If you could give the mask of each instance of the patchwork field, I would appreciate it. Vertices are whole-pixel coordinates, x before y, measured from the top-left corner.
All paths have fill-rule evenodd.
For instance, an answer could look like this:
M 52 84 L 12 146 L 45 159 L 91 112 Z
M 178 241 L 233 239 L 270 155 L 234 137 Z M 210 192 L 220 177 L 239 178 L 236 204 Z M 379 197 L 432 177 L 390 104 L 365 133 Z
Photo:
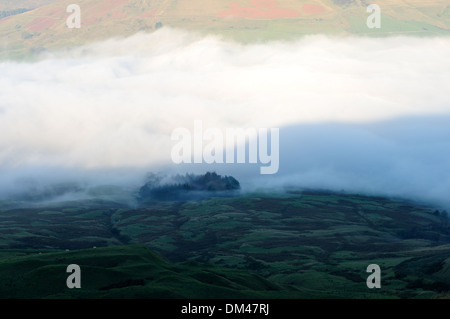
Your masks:
M 34 280 L 34 270 L 38 273 L 50 267 L 61 269 L 68 263 L 76 263 L 86 255 L 86 265 L 95 268 L 95 273 L 104 272 L 102 282 L 85 283 L 89 288 L 79 293 L 89 297 L 136 296 L 154 297 L 162 287 L 154 284 L 164 282 L 171 292 L 163 295 L 170 297 L 221 297 L 222 281 L 201 281 L 198 285 L 211 284 L 216 286 L 190 286 L 181 292 L 180 282 L 191 281 L 192 272 L 203 272 L 205 267 L 237 285 L 242 284 L 235 276 L 253 276 L 257 287 L 264 283 L 263 291 L 250 287 L 227 291 L 226 297 L 311 298 L 427 298 L 448 296 L 450 285 L 450 230 L 445 212 L 405 201 L 363 196 L 314 192 L 293 192 L 284 194 L 256 194 L 233 198 L 216 198 L 199 202 L 155 202 L 140 208 L 130 209 L 111 202 L 70 202 L 55 204 L 50 208 L 6 208 L 0 211 L 0 268 L 10 269 L 0 274 L 9 278 L 9 287 L 2 283 L 1 293 L 2 297 L 13 296 L 51 297 L 60 296 L 76 297 L 62 288 L 47 287 L 40 295 L 27 290 L 23 276 Z M 148 274 L 146 267 L 152 268 L 157 257 L 148 248 L 167 259 L 166 263 L 177 270 L 176 276 L 163 276 L 159 273 Z M 379 264 L 382 270 L 382 289 L 371 290 L 366 287 L 367 267 L 371 264 Z M 115 288 L 106 292 L 100 287 L 137 280 L 141 284 Z M 49 279 L 64 282 L 65 272 L 60 270 L 56 279 L 48 272 Z M 117 258 L 117 263 L 108 264 L 109 259 L 93 251 Z M 107 273 L 114 270 L 120 273 L 113 281 Z M 277 287 L 274 291 L 264 291 L 270 285 Z M 142 273 L 132 267 L 143 267 Z M 128 267 L 120 266 L 123 261 Z
M 5 12 L 22 8 L 30 11 L 5 17 L 0 20 L 0 39 L 3 46 L 0 58 L 21 58 L 28 57 L 32 54 L 54 50 L 61 50 L 114 37 L 130 36 L 138 32 L 152 32 L 162 26 L 166 26 L 203 33 L 214 34 L 244 43 L 272 40 L 291 40 L 310 34 L 381 36 L 404 35 L 427 36 L 448 35 L 450 31 L 450 7 L 447 1 L 441 0 L 426 1 L 406 0 L 381 0 L 377 2 L 382 11 L 382 27 L 378 29 L 369 29 L 366 24 L 368 16 L 366 1 L 338 0 L 240 0 L 230 1 L 216 0 L 205 2 L 200 0 L 186 1 L 162 0 L 155 1 L 129 0 L 100 1 L 81 0 L 76 3 L 82 8 L 81 29 L 68 29 L 65 23 L 70 14 L 65 9 L 74 2 L 70 0 L 55 0 L 53 1 L 25 1 L 14 3 L 5 3 L 1 8 Z

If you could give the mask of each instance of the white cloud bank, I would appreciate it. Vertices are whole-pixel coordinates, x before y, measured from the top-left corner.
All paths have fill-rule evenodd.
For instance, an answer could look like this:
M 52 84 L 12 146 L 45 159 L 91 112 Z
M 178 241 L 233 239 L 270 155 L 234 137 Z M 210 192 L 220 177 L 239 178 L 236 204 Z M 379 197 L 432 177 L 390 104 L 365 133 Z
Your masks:
M 438 116 L 450 113 L 450 38 L 387 38 L 381 39 L 309 37 L 294 43 L 275 43 L 245 46 L 165 28 L 148 35 L 140 34 L 127 39 L 112 40 L 73 51 L 46 57 L 35 63 L 0 62 L 0 172 L 17 172 L 26 167 L 61 167 L 71 169 L 147 168 L 156 165 L 170 164 L 171 132 L 178 127 L 192 128 L 195 119 L 201 119 L 206 127 L 281 127 L 301 124 L 348 123 L 356 125 L 410 116 Z M 381 164 L 374 157 L 370 164 L 376 167 L 388 162 L 400 170 L 404 169 L 401 161 L 421 161 L 420 170 L 429 164 L 436 171 L 448 169 L 422 158 L 417 160 L 414 141 L 407 148 L 399 147 L 395 157 L 384 156 Z M 340 187 L 332 181 L 346 179 L 351 169 L 331 170 L 316 164 L 304 162 L 305 167 L 285 166 L 293 169 L 288 175 L 315 176 L 309 168 L 319 171 L 323 183 Z M 342 135 L 347 154 L 357 153 L 362 144 L 370 148 L 373 140 L 364 138 L 365 129 Z M 449 135 L 450 126 L 442 125 L 443 135 L 433 134 L 424 138 L 430 157 L 450 153 L 445 140 L 439 145 L 428 139 Z M 376 153 L 386 154 L 384 148 L 396 147 L 388 131 L 383 138 L 386 144 L 375 143 Z M 337 152 L 328 152 L 327 156 L 335 156 L 339 164 L 348 160 Z M 418 139 L 432 127 L 423 124 L 416 133 Z M 384 180 L 381 169 L 379 188 L 391 183 L 387 174 Z M 301 155 L 312 159 L 318 156 L 312 148 Z M 334 139 L 320 139 L 333 149 Z M 358 157 L 362 168 L 369 157 Z M 280 154 L 280 172 L 283 172 L 283 154 Z M 412 178 L 409 184 L 420 185 L 421 181 Z M 301 136 L 294 136 L 292 140 L 305 141 Z M 318 139 L 310 136 L 308 142 Z

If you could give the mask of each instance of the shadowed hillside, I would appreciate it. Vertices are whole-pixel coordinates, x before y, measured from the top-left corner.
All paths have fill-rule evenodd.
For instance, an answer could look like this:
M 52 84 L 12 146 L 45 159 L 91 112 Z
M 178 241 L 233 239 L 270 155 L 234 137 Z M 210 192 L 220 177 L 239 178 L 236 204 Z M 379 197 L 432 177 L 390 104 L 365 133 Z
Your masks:
M 84 290 L 68 296 L 75 297 L 166 298 L 240 298 L 425 298 L 444 297 L 450 293 L 450 264 L 448 258 L 450 250 L 450 229 L 445 211 L 405 201 L 378 197 L 310 191 L 247 195 L 234 198 L 218 198 L 193 202 L 155 202 L 145 207 L 132 209 L 109 202 L 80 201 L 57 203 L 41 208 L 0 208 L 0 277 L 1 283 L 0 296 L 43 297 L 66 297 L 68 293 L 64 287 L 67 264 L 78 263 L 84 270 Z M 382 290 L 371 290 L 366 287 L 367 266 L 376 263 L 382 270 Z M 122 245 L 143 244 L 169 260 L 165 262 L 144 248 L 127 248 Z
M 165 298 L 266 298 L 277 297 L 294 298 L 301 294 L 293 288 L 273 283 L 249 272 L 237 271 L 194 262 L 174 264 L 167 261 L 143 246 L 125 246 L 82 250 L 72 252 L 52 252 L 44 253 L 12 251 L 2 252 L 0 256 L 0 298 L 107 298 L 111 299 L 146 298 L 160 299 Z M 74 263 L 80 266 L 82 277 L 82 289 L 68 289 L 66 285 L 66 279 L 68 275 L 66 271 L 67 266 Z

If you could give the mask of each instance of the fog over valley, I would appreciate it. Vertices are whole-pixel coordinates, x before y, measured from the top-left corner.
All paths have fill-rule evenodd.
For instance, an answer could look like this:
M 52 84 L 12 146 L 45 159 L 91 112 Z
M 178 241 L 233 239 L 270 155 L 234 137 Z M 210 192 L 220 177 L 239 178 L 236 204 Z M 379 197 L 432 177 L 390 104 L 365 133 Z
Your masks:
M 165 174 L 218 172 L 238 178 L 244 192 L 259 189 L 282 189 L 287 186 L 328 189 L 397 196 L 449 205 L 450 170 L 450 39 L 446 37 L 417 38 L 413 37 L 380 38 L 309 36 L 294 42 L 275 42 L 243 45 L 212 36 L 205 36 L 165 27 L 151 34 L 138 34 L 128 38 L 117 38 L 64 52 L 46 53 L 33 62 L 1 61 L 0 67 L 0 197 L 7 199 L 21 191 L 53 184 L 73 183 L 82 189 L 102 185 L 118 185 L 130 188 L 141 186 L 147 172 L 161 172 Z M 193 131 L 196 119 L 202 121 L 204 129 L 213 128 L 225 132 L 227 128 L 280 128 L 279 171 L 272 175 L 260 175 L 260 164 L 173 164 L 171 151 L 175 143 L 171 138 L 174 129 L 183 128 Z

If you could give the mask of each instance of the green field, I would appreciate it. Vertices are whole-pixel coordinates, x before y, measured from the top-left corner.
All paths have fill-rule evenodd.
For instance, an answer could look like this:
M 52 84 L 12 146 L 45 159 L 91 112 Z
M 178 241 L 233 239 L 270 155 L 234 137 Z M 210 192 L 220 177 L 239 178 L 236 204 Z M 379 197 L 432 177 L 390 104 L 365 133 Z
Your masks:
M 90 201 L 55 204 L 50 208 L 23 208 L 4 208 L 0 215 L 0 296 L 4 298 L 117 298 L 154 297 L 182 298 L 431 298 L 448 296 L 450 287 L 450 231 L 447 219 L 442 212 L 430 207 L 401 200 L 355 195 L 318 192 L 293 192 L 285 194 L 257 194 L 231 198 L 215 198 L 198 202 L 156 202 L 134 209 L 123 207 L 116 203 Z M 65 287 L 65 267 L 74 263 L 82 267 L 83 289 L 70 290 Z M 371 290 L 366 287 L 367 267 L 371 264 L 378 264 L 382 270 L 382 288 Z
M 269 41 L 296 40 L 306 35 L 322 34 L 336 36 L 347 36 L 351 35 L 375 37 L 398 36 L 448 36 L 450 32 L 450 8 L 448 1 L 440 0 L 427 1 L 405 0 L 381 0 L 377 1 L 381 11 L 381 28 L 369 29 L 366 23 L 370 14 L 367 10 L 368 3 L 364 1 L 316 0 L 236 0 L 232 1 L 218 0 L 203 1 L 199 0 L 182 1 L 168 0 L 155 1 L 145 0 L 82 0 L 78 2 L 82 11 L 82 27 L 76 30 L 67 28 L 66 23 L 67 16 L 66 7 L 73 2 L 69 0 L 20 0 L 0 4 L 0 11 L 7 13 L 12 10 L 24 8 L 30 11 L 20 14 L 16 14 L 0 20 L 0 38 L 2 45 L 0 52 L 0 59 L 31 59 L 41 52 L 65 50 L 108 39 L 126 37 L 139 33 L 151 33 L 163 26 L 183 30 L 193 31 L 198 34 L 222 36 L 226 39 L 243 43 L 257 43 Z M 281 10 L 294 12 L 293 16 L 277 14 Z M 242 8 L 233 13 L 232 6 Z M 316 7 L 316 11 L 308 9 L 308 6 Z
M 174 264 L 165 260 L 144 246 L 122 246 L 115 247 L 80 250 L 72 252 L 47 252 L 39 253 L 35 251 L 10 250 L 2 251 L 0 259 L 0 298 L 7 298 L 124 298 L 231 298 L 294 298 L 300 295 L 296 289 L 288 286 L 271 282 L 257 275 L 247 272 L 193 262 L 179 263 Z M 81 289 L 68 289 L 66 285 L 66 267 L 70 264 L 78 264 L 81 268 Z

